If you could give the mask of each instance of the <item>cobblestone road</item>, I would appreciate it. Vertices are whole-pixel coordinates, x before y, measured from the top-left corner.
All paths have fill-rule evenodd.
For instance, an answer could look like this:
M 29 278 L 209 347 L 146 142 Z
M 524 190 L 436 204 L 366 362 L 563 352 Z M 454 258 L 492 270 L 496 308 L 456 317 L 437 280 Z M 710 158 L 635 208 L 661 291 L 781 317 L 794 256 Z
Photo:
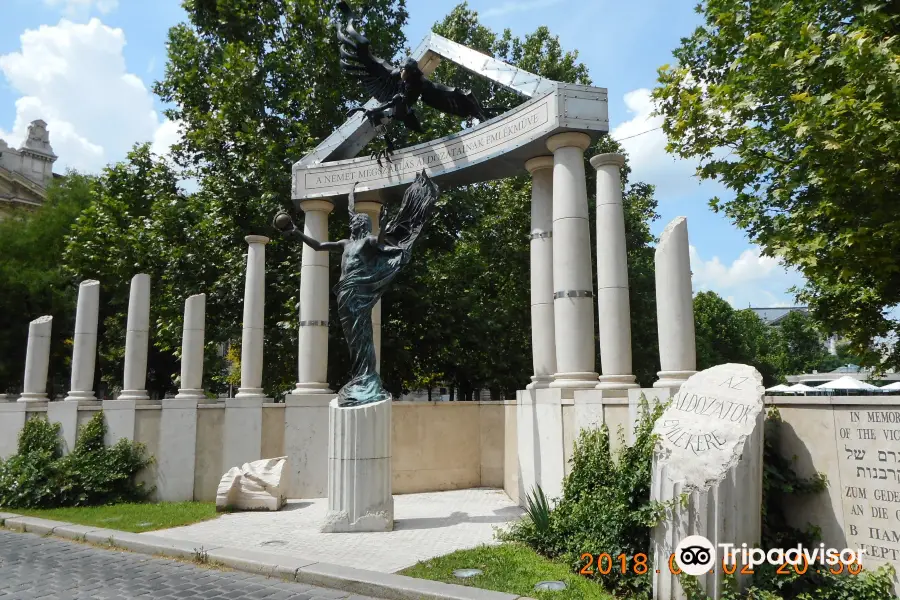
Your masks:
M 12 600 L 128 600 L 132 599 L 153 600 L 334 600 L 376 600 L 367 597 L 239 572 L 220 571 L 191 564 L 133 553 L 103 549 L 84 544 L 31 534 L 0 530 L 0 598 Z

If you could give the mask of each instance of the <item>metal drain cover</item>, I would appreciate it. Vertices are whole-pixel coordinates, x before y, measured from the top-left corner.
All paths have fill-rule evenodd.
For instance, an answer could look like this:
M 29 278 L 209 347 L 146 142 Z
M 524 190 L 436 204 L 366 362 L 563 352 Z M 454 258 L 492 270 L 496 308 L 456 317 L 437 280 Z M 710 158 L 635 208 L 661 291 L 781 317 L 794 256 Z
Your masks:
M 479 569 L 471 568 L 469 569 L 460 569 L 453 571 L 453 575 L 458 578 L 469 578 L 480 575 L 484 572 Z
M 535 590 L 544 591 L 560 591 L 566 589 L 566 584 L 561 581 L 544 581 L 536 584 L 534 587 Z
M 261 543 L 260 545 L 263 546 L 282 546 L 287 545 L 288 542 L 281 540 L 276 540 L 269 540 Z

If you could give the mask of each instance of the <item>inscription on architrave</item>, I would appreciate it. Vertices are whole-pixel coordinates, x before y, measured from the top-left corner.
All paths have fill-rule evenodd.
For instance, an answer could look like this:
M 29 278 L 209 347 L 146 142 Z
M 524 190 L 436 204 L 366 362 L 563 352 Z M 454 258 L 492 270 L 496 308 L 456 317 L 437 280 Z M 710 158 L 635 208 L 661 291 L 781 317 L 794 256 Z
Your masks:
M 855 406 L 851 408 L 836 408 L 834 412 L 836 432 L 838 436 L 839 469 L 845 533 L 848 547 L 865 549 L 864 564 L 868 568 L 887 561 L 900 565 L 900 410 L 870 406 Z

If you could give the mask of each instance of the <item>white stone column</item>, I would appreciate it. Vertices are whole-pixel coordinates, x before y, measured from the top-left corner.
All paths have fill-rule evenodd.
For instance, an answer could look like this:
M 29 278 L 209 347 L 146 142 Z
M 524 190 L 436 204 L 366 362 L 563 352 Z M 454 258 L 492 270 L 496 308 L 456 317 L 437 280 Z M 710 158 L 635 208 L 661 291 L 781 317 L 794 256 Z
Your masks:
M 236 398 L 263 397 L 262 380 L 264 332 L 265 284 L 265 245 L 270 241 L 266 236 L 249 235 L 244 238 L 249 245 L 247 258 L 244 302 L 241 359 L 241 382 Z
M 329 303 L 329 252 L 317 252 L 305 244 L 302 251 L 298 343 L 298 382 L 295 387 L 296 393 L 331 393 L 327 380 Z M 314 239 L 323 242 L 328 240 L 328 215 L 333 209 L 333 203 L 323 200 L 306 200 L 299 205 L 305 213 L 304 233 Z
M 329 405 L 328 469 L 328 506 L 321 532 L 358 532 L 391 531 L 393 527 L 392 473 L 391 466 L 391 400 L 353 407 L 338 407 L 336 397 Z
M 146 389 L 147 364 L 149 336 L 150 290 L 150 277 L 146 274 L 136 274 L 131 281 L 127 320 L 124 375 L 123 390 L 116 400 L 126 400 L 138 402 L 148 402 L 149 398 Z
M 534 372 L 531 383 L 527 385 L 528 389 L 547 388 L 557 370 L 554 313 L 553 260 L 553 174 L 554 160 L 552 156 L 543 156 L 534 158 L 526 162 L 525 167 L 532 176 L 530 252 L 531 305 L 531 327 L 533 364 Z
M 23 392 L 17 401 L 22 402 L 45 402 L 49 400 L 46 390 L 48 376 L 52 321 L 52 316 L 42 316 L 30 322 L 27 343 Z
M 372 224 L 372 235 L 378 235 L 380 228 L 379 218 L 380 216 L 382 205 L 380 201 L 364 200 L 355 202 L 355 207 L 356 211 L 368 215 Z M 380 373 L 381 347 L 381 322 L 382 304 L 380 299 L 373 308 L 371 313 L 373 332 L 373 338 L 376 356 L 376 371 Z
M 65 400 L 82 403 L 96 401 L 93 389 L 96 359 L 99 310 L 99 301 L 100 283 L 95 280 L 86 280 L 80 283 L 77 302 L 75 328 L 73 342 L 70 390 Z
M 590 137 L 584 133 L 569 132 L 555 135 L 548 139 L 547 146 L 554 156 L 552 188 L 553 205 L 552 209 L 553 255 L 554 321 L 557 371 L 549 387 L 574 389 L 592 388 L 596 385 L 598 376 L 595 370 L 593 296 L 591 266 L 591 255 L 586 183 L 582 152 L 590 145 Z
M 627 258 L 620 169 L 624 166 L 625 156 L 615 153 L 595 155 L 590 162 L 596 170 L 596 214 L 597 288 L 599 335 L 602 374 L 597 389 L 612 390 L 624 390 L 637 387 L 632 370 L 631 334 Z
M 655 252 L 655 271 L 659 353 L 661 369 L 654 387 L 678 388 L 686 380 L 696 372 L 696 347 L 688 231 L 686 217 L 677 217 L 663 230 Z
M 205 294 L 196 294 L 186 299 L 184 315 L 182 343 L 180 387 L 176 399 L 194 399 L 204 403 L 207 399 L 202 384 L 204 361 L 205 323 Z

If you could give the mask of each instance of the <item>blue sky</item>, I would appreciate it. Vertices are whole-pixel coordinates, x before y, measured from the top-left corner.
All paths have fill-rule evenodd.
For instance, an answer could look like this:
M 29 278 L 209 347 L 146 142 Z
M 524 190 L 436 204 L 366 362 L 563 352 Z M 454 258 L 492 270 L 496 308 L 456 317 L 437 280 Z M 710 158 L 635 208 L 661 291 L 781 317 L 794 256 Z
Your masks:
M 0 0 L 0 137 L 18 146 L 31 119 L 42 118 L 50 124 L 51 140 L 58 155 L 57 172 L 69 166 L 92 172 L 122 157 L 135 141 L 153 141 L 157 150 L 164 151 L 177 135 L 177 128 L 160 114 L 164 107 L 149 90 L 152 82 L 162 76 L 166 59 L 165 42 L 168 28 L 186 17 L 177 0 Z M 611 135 L 620 139 L 659 126 L 659 119 L 652 117 L 648 91 L 655 85 L 657 67 L 672 61 L 671 50 L 701 22 L 688 0 L 591 0 L 471 0 L 468 5 L 479 12 L 483 23 L 498 31 L 509 26 L 514 35 L 525 35 L 546 24 L 566 49 L 577 49 L 595 85 L 608 88 Z M 797 273 L 783 270 L 773 259 L 762 258 L 743 233 L 707 207 L 710 196 L 728 194 L 714 183 L 699 184 L 693 176 L 695 165 L 664 154 L 665 136 L 659 130 L 623 141 L 631 159 L 633 180 L 656 184 L 661 219 L 652 226 L 656 235 L 676 216 L 687 216 L 691 238 L 695 290 L 713 289 L 738 307 L 794 304 L 786 289 L 803 281 Z M 433 23 L 450 11 L 457 2 L 438 0 L 408 0 L 409 21 L 406 30 L 409 45 L 415 47 Z

